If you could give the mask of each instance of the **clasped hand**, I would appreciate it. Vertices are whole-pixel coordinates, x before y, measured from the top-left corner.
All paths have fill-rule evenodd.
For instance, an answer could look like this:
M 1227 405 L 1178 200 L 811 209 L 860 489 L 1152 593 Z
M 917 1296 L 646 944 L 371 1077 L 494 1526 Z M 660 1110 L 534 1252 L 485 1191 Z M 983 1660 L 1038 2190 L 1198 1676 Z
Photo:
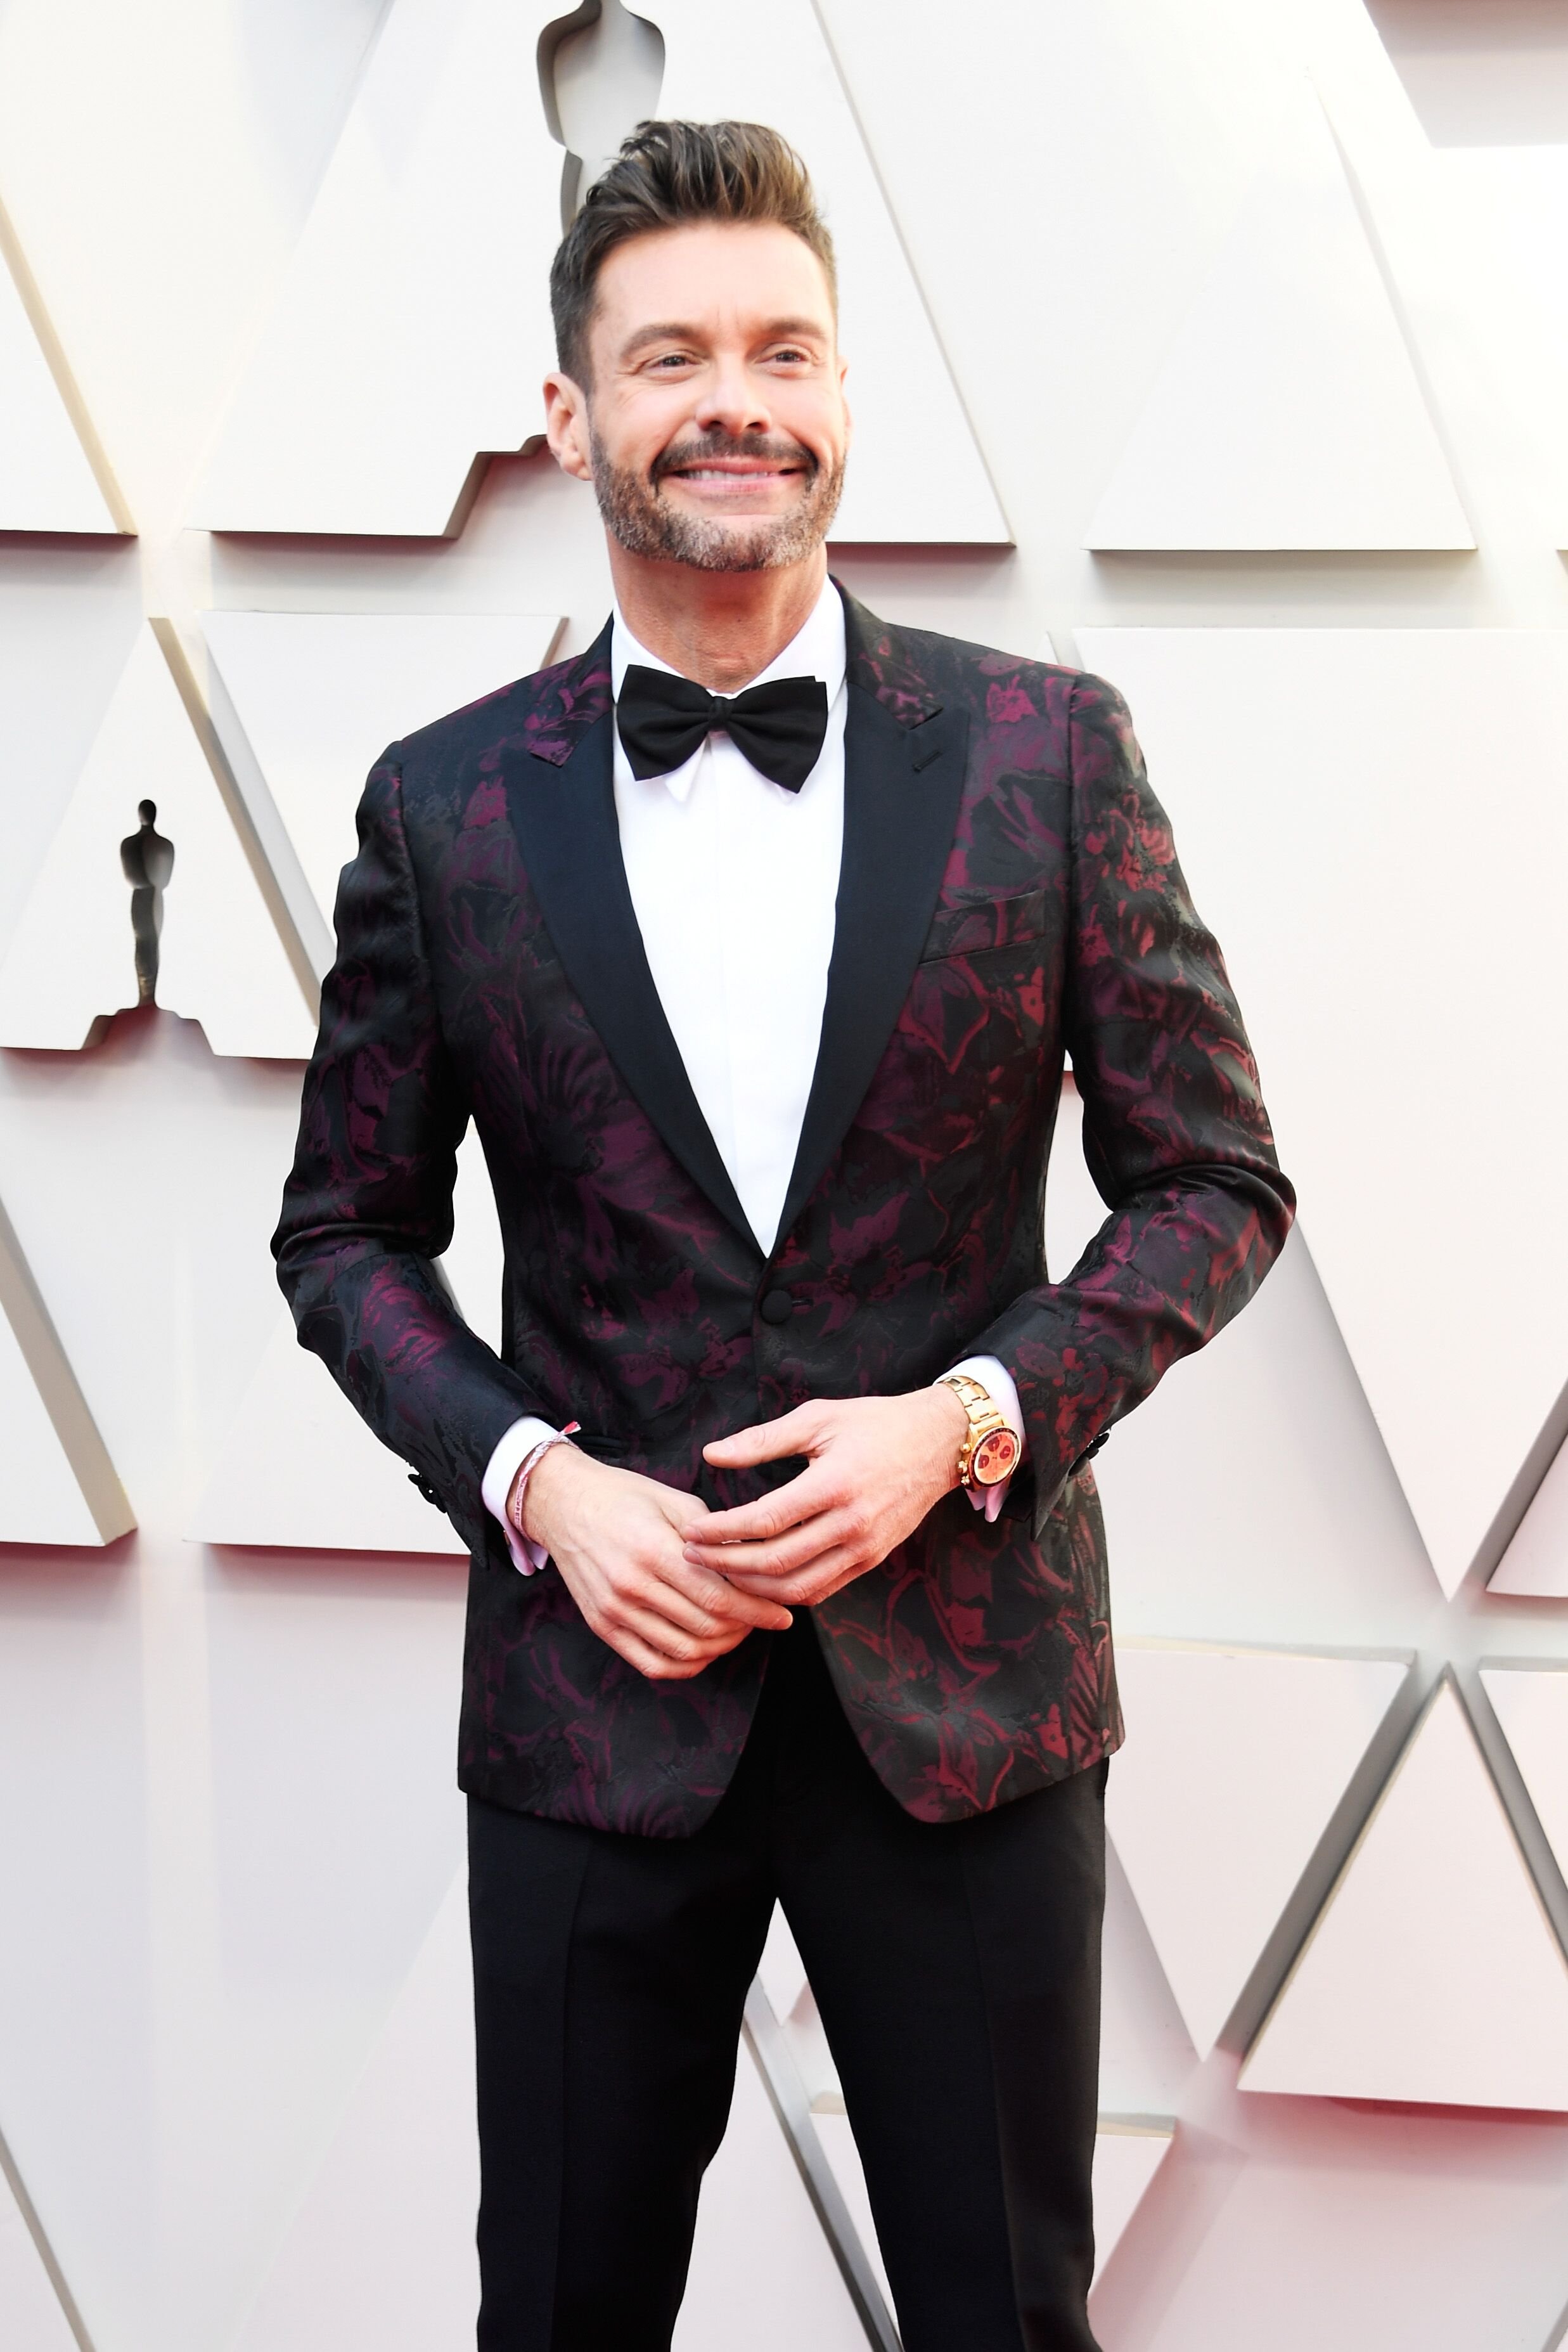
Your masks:
M 787 1630 L 792 1606 L 812 1606 L 884 1559 L 956 1483 L 957 1456 L 967 1423 L 953 1391 L 939 1385 L 898 1397 L 812 1402 L 708 1444 L 704 1456 L 716 1468 L 737 1470 L 801 1455 L 807 1468 L 774 1492 L 732 1509 L 711 1513 L 697 1498 L 636 1474 L 607 1466 L 569 1446 L 554 1447 L 536 1465 L 522 1498 L 525 1532 L 547 1549 L 591 1627 L 612 1648 L 651 1679 L 687 1679 L 735 1647 L 754 1629 Z

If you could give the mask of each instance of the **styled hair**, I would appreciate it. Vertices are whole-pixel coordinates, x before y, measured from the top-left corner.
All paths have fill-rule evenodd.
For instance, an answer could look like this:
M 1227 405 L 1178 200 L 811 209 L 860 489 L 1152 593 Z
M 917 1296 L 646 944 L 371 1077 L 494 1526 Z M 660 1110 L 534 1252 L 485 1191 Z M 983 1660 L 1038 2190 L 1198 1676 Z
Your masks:
M 589 382 L 588 344 L 600 269 L 614 247 L 639 236 L 694 222 L 775 223 L 798 235 L 821 262 L 836 310 L 837 276 L 831 236 L 819 211 L 808 173 L 799 155 L 778 132 L 762 125 L 740 121 L 644 121 L 622 143 L 617 158 L 592 185 L 556 253 L 550 274 L 550 297 L 559 366 L 585 388 Z

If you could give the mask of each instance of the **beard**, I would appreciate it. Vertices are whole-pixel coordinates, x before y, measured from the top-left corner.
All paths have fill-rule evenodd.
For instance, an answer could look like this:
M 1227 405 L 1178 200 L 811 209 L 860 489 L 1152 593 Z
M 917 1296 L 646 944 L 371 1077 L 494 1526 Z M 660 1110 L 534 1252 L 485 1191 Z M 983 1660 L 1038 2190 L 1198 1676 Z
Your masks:
M 758 434 L 728 435 L 711 433 L 663 451 L 646 479 L 633 469 L 616 467 L 595 438 L 591 443 L 592 481 L 601 518 L 613 537 L 629 553 L 718 572 L 752 572 L 796 564 L 810 555 L 826 537 L 842 494 L 843 462 L 828 470 L 798 443 Z M 660 483 L 672 472 L 709 459 L 738 457 L 805 467 L 802 492 L 790 512 L 764 518 L 739 529 L 713 517 L 689 514 L 673 507 L 661 493 Z

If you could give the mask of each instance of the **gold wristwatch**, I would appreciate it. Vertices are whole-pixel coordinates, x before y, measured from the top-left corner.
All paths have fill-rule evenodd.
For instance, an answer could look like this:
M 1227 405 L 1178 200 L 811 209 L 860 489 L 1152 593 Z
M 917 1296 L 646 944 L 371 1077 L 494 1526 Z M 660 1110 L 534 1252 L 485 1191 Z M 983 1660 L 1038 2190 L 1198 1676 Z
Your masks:
M 988 1487 L 1003 1482 L 1017 1467 L 1021 1451 L 1019 1437 L 982 1384 L 967 1374 L 956 1372 L 945 1376 L 936 1384 L 948 1386 L 959 1399 L 968 1418 L 968 1430 L 958 1457 L 958 1481 L 966 1487 Z

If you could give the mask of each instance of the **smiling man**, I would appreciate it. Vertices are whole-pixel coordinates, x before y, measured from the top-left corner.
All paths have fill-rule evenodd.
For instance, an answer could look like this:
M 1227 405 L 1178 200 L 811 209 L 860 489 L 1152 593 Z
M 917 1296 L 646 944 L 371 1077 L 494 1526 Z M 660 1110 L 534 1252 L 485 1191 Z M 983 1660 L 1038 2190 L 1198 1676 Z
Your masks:
M 726 2128 L 744 1998 L 777 1900 L 798 1939 L 840 2071 L 907 2352 L 1088 2352 L 1105 1773 L 1119 1736 L 1101 1518 L 1090 1462 L 1113 1425 L 1245 1303 L 1281 1246 L 1292 1214 L 1222 959 L 1196 914 L 1118 697 L 1099 680 L 878 621 L 829 580 L 824 551 L 851 444 L 831 246 L 800 162 L 776 134 L 749 124 L 645 123 L 589 195 L 551 274 L 559 365 L 544 388 L 551 450 L 598 497 L 616 607 L 590 649 L 392 746 L 369 779 L 276 1251 L 300 1333 L 473 1549 L 459 1776 L 468 1794 L 479 2085 L 483 2352 L 664 2352 L 683 2294 L 701 2178 Z M 497 1356 L 462 1323 L 433 1263 L 450 1240 L 455 1147 L 471 1118 L 484 1139 L 506 1244 L 505 1343 Z M 1075 1266 L 1051 1281 L 1041 1257 L 1042 1186 L 1068 1051 L 1107 1220 Z

